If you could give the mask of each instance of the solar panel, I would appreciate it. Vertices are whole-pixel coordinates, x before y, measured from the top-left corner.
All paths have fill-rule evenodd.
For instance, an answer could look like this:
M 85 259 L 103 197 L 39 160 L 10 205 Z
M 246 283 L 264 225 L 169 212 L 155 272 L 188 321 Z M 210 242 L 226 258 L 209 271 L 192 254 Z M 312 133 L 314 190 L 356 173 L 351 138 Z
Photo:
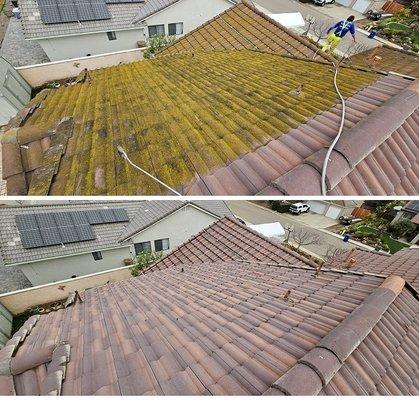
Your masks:
M 79 238 L 76 230 L 74 226 L 59 226 L 58 228 L 61 239 L 63 244 L 78 242 Z
M 116 222 L 114 214 L 111 209 L 104 209 L 100 210 L 100 213 L 104 223 L 112 223 Z
M 123 209 L 112 209 L 113 212 L 115 217 L 115 221 L 118 222 L 129 222 L 129 219 L 127 214 L 125 210 Z
M 89 223 L 93 225 L 96 224 L 102 224 L 103 222 L 102 216 L 101 215 L 99 211 L 101 210 L 87 210 L 86 213 Z
M 92 229 L 90 225 L 78 225 L 74 227 L 76 231 L 81 242 L 82 241 L 92 240 L 96 238 Z
M 40 230 L 40 234 L 42 238 L 44 246 L 48 246 L 53 245 L 57 245 L 62 243 L 62 240 L 59 234 L 59 232 L 56 226 L 52 226 L 54 227 L 46 228 L 41 228 Z
M 38 4 L 40 11 L 42 21 L 46 24 L 53 23 L 63 23 L 81 21 L 102 20 L 111 18 L 111 16 L 104 0 L 38 0 Z
M 39 213 L 41 214 L 36 214 L 36 219 L 38 227 L 42 229 L 43 228 L 48 228 L 52 226 L 56 226 L 55 221 L 53 214 L 49 213 Z
M 70 226 L 74 225 L 71 212 L 62 212 L 58 213 L 54 213 L 54 216 L 56 223 L 57 226 Z
M 29 230 L 26 230 L 20 231 L 20 233 L 22 244 L 24 248 L 30 248 L 43 247 L 44 243 L 42 237 L 41 237 L 39 229 L 33 229 Z
M 15 218 L 19 231 L 27 229 L 35 229 L 38 227 L 36 219 L 36 216 L 33 214 L 22 214 L 20 215 L 16 215 Z
M 74 225 L 88 225 L 89 223 L 89 221 L 87 217 L 86 212 L 82 211 L 76 211 L 71 213 L 73 222 L 74 222 Z

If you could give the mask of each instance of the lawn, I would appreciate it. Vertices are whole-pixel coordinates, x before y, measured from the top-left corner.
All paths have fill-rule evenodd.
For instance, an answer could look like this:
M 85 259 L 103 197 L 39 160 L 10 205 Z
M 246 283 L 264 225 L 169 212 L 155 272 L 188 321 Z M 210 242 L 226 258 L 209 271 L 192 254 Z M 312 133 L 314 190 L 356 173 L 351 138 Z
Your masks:
M 384 243 L 388 245 L 391 254 L 393 254 L 401 250 L 406 247 L 409 247 L 409 245 L 394 239 L 388 234 L 387 233 L 383 233 L 373 228 L 365 226 L 361 226 L 357 231 L 369 233 L 375 233 L 379 234 L 380 238 L 383 242 Z

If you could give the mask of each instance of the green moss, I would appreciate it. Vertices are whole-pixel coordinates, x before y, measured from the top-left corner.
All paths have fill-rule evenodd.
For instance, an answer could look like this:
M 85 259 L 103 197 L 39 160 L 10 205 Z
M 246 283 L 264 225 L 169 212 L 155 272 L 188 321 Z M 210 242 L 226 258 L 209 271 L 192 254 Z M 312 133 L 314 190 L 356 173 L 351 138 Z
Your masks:
M 230 162 L 294 128 L 311 117 L 332 107 L 338 100 L 333 88 L 333 69 L 329 66 L 259 52 L 243 51 L 222 51 L 210 53 L 197 53 L 194 57 L 183 55 L 127 64 L 91 72 L 91 82 L 58 89 L 49 95 L 39 113 L 30 119 L 30 123 L 50 126 L 65 116 L 73 116 L 75 123 L 73 136 L 69 142 L 69 148 L 56 178 L 53 194 L 160 194 L 164 189 L 139 172 L 134 170 L 117 155 L 116 145 L 122 145 L 136 164 L 176 187 L 191 180 L 196 173 L 205 174 Z M 344 94 L 349 96 L 378 78 L 375 74 L 342 69 L 340 80 Z M 104 186 L 98 186 L 98 172 L 103 169 Z

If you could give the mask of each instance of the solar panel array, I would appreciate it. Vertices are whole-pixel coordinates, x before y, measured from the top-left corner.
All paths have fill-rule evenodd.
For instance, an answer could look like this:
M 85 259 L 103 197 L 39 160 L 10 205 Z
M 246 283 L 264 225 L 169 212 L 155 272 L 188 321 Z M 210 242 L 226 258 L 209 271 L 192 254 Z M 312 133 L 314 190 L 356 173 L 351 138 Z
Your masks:
M 61 23 L 82 21 L 103 20 L 110 19 L 111 17 L 107 6 L 105 0 L 38 0 L 39 9 L 42 21 L 46 24 Z
M 96 237 L 92 229 L 91 225 L 110 223 L 128 222 L 129 219 L 124 209 L 102 209 L 98 210 L 74 211 L 51 213 L 26 214 L 16 215 L 15 219 L 21 238 L 23 247 L 28 249 L 63 244 L 94 240 Z

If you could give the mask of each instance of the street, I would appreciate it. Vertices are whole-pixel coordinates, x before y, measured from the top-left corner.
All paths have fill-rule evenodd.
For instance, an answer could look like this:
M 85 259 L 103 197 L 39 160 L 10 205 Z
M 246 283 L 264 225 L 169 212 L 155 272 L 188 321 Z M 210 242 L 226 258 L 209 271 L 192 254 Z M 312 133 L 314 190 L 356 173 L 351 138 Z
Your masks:
M 345 19 L 350 15 L 355 15 L 356 19 L 366 18 L 362 14 L 351 9 L 342 6 L 338 4 L 325 5 L 324 7 L 315 6 L 314 4 L 308 4 L 302 3 L 296 0 L 257 0 L 255 3 L 271 13 L 281 13 L 300 12 L 305 19 L 308 15 L 315 17 L 316 21 L 325 21 L 329 22 L 331 26 L 340 20 Z M 377 40 L 371 39 L 359 32 L 356 35 L 358 44 L 365 46 L 365 50 L 380 46 L 380 44 Z M 341 42 L 338 48 L 340 52 L 344 53 L 354 44 L 351 36 L 349 33 Z M 304 33 L 300 29 L 298 33 Z
M 323 257 L 326 253 L 330 245 L 336 248 L 348 250 L 357 246 L 350 243 L 345 243 L 339 238 L 312 227 L 302 221 L 305 219 L 306 215 L 295 216 L 290 214 L 278 213 L 268 209 L 264 209 L 259 206 L 246 201 L 227 201 L 228 205 L 234 214 L 247 222 L 254 224 L 259 224 L 276 222 L 280 222 L 285 229 L 286 224 L 294 226 L 294 229 L 298 230 L 302 229 L 314 235 L 317 234 L 320 238 L 320 243 L 300 247 L 321 257 Z

